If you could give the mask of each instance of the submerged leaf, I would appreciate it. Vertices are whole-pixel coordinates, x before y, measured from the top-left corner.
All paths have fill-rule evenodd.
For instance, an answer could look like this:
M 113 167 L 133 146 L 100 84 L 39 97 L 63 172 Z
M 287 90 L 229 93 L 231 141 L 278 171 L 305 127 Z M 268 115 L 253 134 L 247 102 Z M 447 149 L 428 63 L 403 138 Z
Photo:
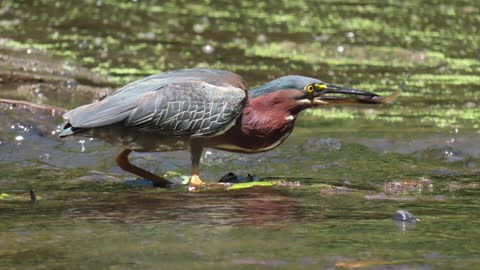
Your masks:
M 12 196 L 6 193 L 1 193 L 0 196 L 0 200 L 6 199 Z
M 367 267 L 384 265 L 395 264 L 399 262 L 397 261 L 384 261 L 378 260 L 380 261 L 358 261 L 340 262 L 336 262 L 335 267 L 347 269 L 352 269 L 363 268 Z

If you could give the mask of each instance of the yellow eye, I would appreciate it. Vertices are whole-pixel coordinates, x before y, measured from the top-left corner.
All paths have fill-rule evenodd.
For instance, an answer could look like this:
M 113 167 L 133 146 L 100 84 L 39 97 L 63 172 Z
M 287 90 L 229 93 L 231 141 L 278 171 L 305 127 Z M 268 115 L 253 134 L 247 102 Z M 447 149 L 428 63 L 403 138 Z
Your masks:
M 312 93 L 314 92 L 314 86 L 312 85 L 307 85 L 305 88 L 307 93 L 311 94 Z

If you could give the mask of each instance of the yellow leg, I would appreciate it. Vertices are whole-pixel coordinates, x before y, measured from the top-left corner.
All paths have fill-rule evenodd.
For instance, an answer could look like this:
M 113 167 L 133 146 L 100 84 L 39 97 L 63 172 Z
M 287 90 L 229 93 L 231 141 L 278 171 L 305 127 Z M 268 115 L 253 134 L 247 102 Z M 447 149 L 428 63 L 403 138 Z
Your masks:
M 192 178 L 191 176 L 189 184 L 195 186 L 200 186 L 204 184 L 203 182 L 198 175 L 192 175 Z
M 190 143 L 191 163 L 192 173 L 189 184 L 195 186 L 199 186 L 203 184 L 199 176 L 199 166 L 200 160 L 203 150 L 204 145 L 204 141 L 201 139 L 191 139 Z
M 116 161 L 119 166 L 120 167 L 124 170 L 146 179 L 153 181 L 154 185 L 160 187 L 167 187 L 172 183 L 167 180 L 161 177 L 135 166 L 129 162 L 128 157 L 128 155 L 133 151 L 129 149 L 125 149 L 120 152 L 116 158 Z

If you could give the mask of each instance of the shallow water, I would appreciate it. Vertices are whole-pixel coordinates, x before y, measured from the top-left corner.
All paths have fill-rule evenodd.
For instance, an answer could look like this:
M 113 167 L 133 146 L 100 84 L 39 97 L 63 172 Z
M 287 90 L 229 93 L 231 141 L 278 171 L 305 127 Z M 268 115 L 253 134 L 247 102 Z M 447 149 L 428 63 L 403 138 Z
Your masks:
M 21 107 L 0 106 L 0 263 L 5 269 L 100 268 L 123 269 L 210 269 L 214 268 L 349 269 L 477 269 L 480 261 L 480 158 L 479 129 L 480 75 L 479 44 L 480 6 L 475 2 L 424 1 L 401 4 L 394 1 L 322 1 L 239 3 L 221 2 L 213 9 L 204 3 L 188 1 L 55 1 L 43 0 L 23 1 L 3 0 L 0 9 L 0 98 L 16 98 L 68 108 L 83 104 L 128 81 L 168 69 L 203 66 L 225 69 L 240 73 L 252 86 L 284 74 L 301 74 L 384 94 L 400 89 L 402 94 L 393 105 L 331 108 L 305 112 L 298 120 L 293 134 L 278 149 L 262 154 L 242 155 L 210 150 L 205 152 L 202 161 L 202 177 L 214 181 L 229 171 L 241 174 L 253 173 L 265 179 L 299 182 L 299 187 L 260 187 L 236 191 L 211 190 L 189 193 L 180 188 L 167 190 L 127 185 L 132 176 L 116 167 L 112 158 L 119 149 L 100 141 L 77 138 L 57 139 L 57 133 L 62 121 L 60 115 Z M 172 171 L 188 174 L 189 156 L 186 152 L 133 154 L 133 162 L 157 173 Z M 392 218 L 397 209 L 406 209 L 421 220 L 415 224 L 395 222 Z M 37 200 L 32 204 L 29 189 L 34 189 Z

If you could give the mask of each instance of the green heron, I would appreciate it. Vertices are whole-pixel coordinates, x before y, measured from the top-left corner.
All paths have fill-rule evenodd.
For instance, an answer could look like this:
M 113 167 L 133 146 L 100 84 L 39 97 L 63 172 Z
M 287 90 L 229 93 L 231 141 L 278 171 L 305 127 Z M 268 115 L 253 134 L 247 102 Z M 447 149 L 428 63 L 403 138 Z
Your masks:
M 238 75 L 228 71 L 208 69 L 182 69 L 150 76 L 130 83 L 98 102 L 81 106 L 68 112 L 63 116 L 67 121 L 59 137 L 74 135 L 99 138 L 123 148 L 116 158 L 117 164 L 124 170 L 146 179 L 153 181 L 156 186 L 167 187 L 170 181 L 131 164 L 127 156 L 133 151 L 141 152 L 189 150 L 191 154 L 191 185 L 200 185 L 199 164 L 203 149 L 210 148 L 242 153 L 257 153 L 270 150 L 280 145 L 292 132 L 297 115 L 303 110 L 326 105 L 344 103 L 354 103 L 377 104 L 386 103 L 395 98 L 398 93 L 385 97 L 372 93 L 333 85 L 317 79 L 294 75 L 284 76 L 248 91 L 245 81 Z

